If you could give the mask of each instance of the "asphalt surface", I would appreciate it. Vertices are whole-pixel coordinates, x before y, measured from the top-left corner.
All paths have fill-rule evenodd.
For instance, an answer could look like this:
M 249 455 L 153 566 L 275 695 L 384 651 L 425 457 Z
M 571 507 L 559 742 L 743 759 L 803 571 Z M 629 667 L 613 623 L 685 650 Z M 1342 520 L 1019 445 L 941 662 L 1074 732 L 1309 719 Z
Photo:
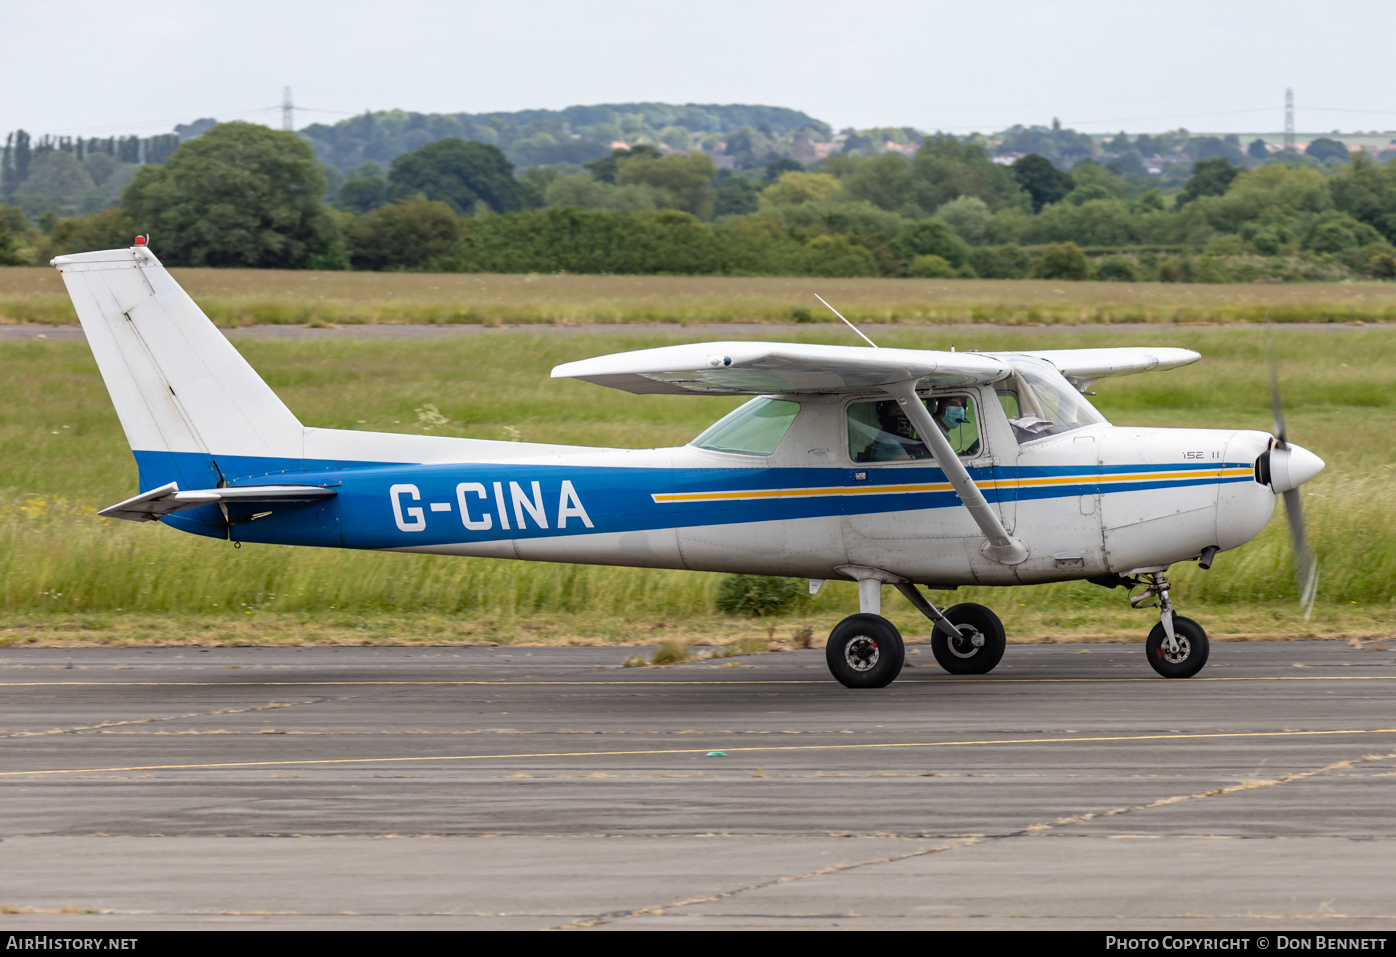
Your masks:
M 921 647 L 897 682 L 882 691 L 845 691 L 827 676 L 820 649 L 662 667 L 620 668 L 631 648 L 0 649 L 0 925 L 6 929 L 307 928 L 885 928 L 1382 930 L 1396 928 L 1396 650 L 1331 642 L 1217 643 L 1202 675 L 1182 682 L 1154 678 L 1139 645 L 1013 646 L 992 676 L 949 677 Z

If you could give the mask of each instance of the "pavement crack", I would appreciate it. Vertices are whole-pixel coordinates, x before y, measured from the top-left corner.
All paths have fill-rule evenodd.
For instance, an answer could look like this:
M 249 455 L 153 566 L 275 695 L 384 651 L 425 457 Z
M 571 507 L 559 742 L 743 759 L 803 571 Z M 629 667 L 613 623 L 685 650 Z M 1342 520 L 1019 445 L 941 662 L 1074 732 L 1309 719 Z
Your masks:
M 778 877 L 711 894 L 677 900 L 665 904 L 622 911 L 610 912 L 563 925 L 555 929 L 579 929 L 598 926 L 632 917 L 660 915 L 670 909 L 729 899 L 741 894 L 802 880 L 829 875 L 880 864 L 886 864 L 939 853 L 981 843 L 984 838 L 970 838 L 933 847 L 923 848 L 903 854 L 882 856 L 878 858 L 834 865 L 809 872 Z
M 635 917 L 661 915 L 674 908 L 717 902 L 770 887 L 877 865 L 888 864 L 981 844 L 1034 836 L 1100 818 L 1108 818 L 1177 804 L 1188 801 L 1289 784 L 1336 771 L 1349 770 L 1359 764 L 1396 758 L 1396 751 L 1386 754 L 1372 754 L 1333 762 L 1324 766 L 1271 779 L 1253 780 L 1192 793 L 1171 796 L 1142 804 L 1121 807 L 1101 812 L 1088 812 L 1058 819 L 1051 823 L 1031 824 L 1019 830 L 997 835 L 976 836 L 910 852 L 832 866 L 804 873 L 784 876 L 706 895 L 677 900 L 664 904 L 606 913 L 560 926 L 555 929 L 579 929 L 599 926 Z
M 1289 784 L 1336 771 L 1353 769 L 1357 764 L 1396 758 L 1396 751 L 1386 754 L 1374 754 L 1333 762 L 1324 766 L 1271 779 L 1252 780 L 1213 789 L 1163 798 L 1147 803 L 1116 808 L 1101 812 L 1088 812 L 1068 817 L 1062 817 L 1051 823 L 1033 824 L 1007 837 L 1037 835 L 1060 828 L 1100 818 L 1108 818 L 1201 799 Z
M 155 716 L 117 721 L 98 722 L 94 724 L 35 731 L 0 732 L 1 738 L 19 738 L 74 734 L 83 732 L 102 731 L 111 728 L 213 716 L 248 713 L 294 707 L 299 705 L 319 703 L 329 699 L 321 697 L 297 702 L 270 702 L 264 705 L 248 707 L 221 709 L 163 716 Z

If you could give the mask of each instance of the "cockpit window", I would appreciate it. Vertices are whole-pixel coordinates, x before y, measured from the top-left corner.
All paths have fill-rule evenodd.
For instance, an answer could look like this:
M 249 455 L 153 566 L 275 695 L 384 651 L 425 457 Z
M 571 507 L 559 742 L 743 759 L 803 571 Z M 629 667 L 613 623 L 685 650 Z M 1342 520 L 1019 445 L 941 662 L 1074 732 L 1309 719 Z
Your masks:
M 743 405 L 707 429 L 689 444 L 708 450 L 751 455 L 773 455 L 801 408 L 798 402 L 760 397 Z
M 1020 444 L 1096 424 L 1107 423 L 1104 418 L 1054 367 L 1042 360 L 1020 357 L 1008 359 L 1014 371 L 1012 375 L 996 384 L 996 393 Z
M 853 403 L 848 409 L 849 456 L 855 462 L 886 462 L 928 459 L 932 456 L 898 402 L 886 400 Z M 965 394 L 923 397 L 923 403 L 958 455 L 976 455 L 981 446 L 977 411 L 973 396 Z

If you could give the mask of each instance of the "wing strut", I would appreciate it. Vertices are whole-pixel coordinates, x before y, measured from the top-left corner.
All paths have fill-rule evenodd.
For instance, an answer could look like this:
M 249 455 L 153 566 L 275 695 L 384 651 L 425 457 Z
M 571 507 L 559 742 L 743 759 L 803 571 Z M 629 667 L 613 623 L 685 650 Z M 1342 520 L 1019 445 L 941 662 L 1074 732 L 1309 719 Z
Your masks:
M 934 421 L 915 391 L 917 379 L 882 386 L 884 390 L 896 398 L 944 473 L 986 540 L 980 550 L 985 557 L 1003 565 L 1017 565 L 1028 558 L 1028 548 L 1021 540 L 1011 537 L 951 447 L 948 440 Z

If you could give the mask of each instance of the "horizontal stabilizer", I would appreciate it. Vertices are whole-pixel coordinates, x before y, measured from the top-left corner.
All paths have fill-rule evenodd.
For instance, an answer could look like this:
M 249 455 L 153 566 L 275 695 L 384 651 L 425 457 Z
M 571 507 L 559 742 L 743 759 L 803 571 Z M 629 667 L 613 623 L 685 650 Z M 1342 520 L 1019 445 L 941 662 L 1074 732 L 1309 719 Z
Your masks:
M 218 503 L 279 503 L 308 502 L 336 497 L 337 493 L 334 489 L 315 486 L 279 485 L 232 487 L 179 491 L 177 483 L 170 483 L 101 510 L 98 514 L 104 517 L 141 522 L 157 520 L 168 514 Z

